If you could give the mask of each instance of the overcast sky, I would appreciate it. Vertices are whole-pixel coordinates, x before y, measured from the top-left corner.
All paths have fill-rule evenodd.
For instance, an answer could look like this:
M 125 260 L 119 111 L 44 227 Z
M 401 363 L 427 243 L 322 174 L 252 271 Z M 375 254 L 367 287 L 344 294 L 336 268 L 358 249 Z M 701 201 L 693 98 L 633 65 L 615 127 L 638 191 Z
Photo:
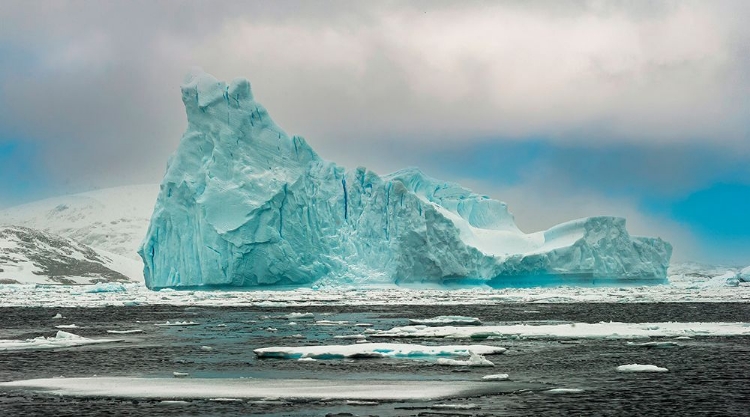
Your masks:
M 750 191 L 750 33 L 748 1 L 648 1 L 369 2 L 89 1 L 85 2 L 4 0 L 0 12 L 0 207 L 67 193 L 126 184 L 158 183 L 186 125 L 179 88 L 184 75 L 195 65 L 226 81 L 239 76 L 250 79 L 256 97 L 288 133 L 302 135 L 325 158 L 349 167 L 366 166 L 382 174 L 406 166 L 418 166 L 431 176 L 460 183 L 508 203 L 523 230 L 535 231 L 572 218 L 606 214 L 625 216 L 633 234 L 658 235 L 674 243 L 676 259 L 750 264 Z

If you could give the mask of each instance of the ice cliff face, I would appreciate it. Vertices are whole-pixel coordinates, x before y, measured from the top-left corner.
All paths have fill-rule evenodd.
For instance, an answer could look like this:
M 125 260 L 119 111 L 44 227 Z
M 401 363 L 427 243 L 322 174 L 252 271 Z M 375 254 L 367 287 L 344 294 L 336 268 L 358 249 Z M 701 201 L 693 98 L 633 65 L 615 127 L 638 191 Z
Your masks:
M 664 281 L 672 247 L 660 239 L 630 237 L 623 219 L 605 217 L 589 218 L 562 224 L 544 232 L 525 234 L 517 228 L 505 204 L 476 194 L 457 185 L 437 181 L 412 168 L 382 177 L 362 167 L 351 171 L 321 159 L 302 137 L 286 135 L 272 120 L 264 108 L 254 100 L 248 80 L 236 79 L 227 85 L 204 73 L 189 75 L 181 89 L 189 126 L 168 166 L 147 234 L 139 252 L 144 262 L 145 280 L 149 287 L 301 285 L 321 282 L 378 283 L 488 284 L 496 287 L 545 283 L 614 281 L 624 279 Z

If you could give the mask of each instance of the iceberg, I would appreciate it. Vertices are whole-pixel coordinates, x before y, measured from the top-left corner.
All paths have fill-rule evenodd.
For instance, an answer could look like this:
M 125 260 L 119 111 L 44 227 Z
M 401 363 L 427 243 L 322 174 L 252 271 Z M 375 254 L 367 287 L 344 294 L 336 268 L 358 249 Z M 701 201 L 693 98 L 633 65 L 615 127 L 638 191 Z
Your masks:
M 231 287 L 392 284 L 403 285 L 483 285 L 503 287 L 574 284 L 665 283 L 672 246 L 659 238 L 630 237 L 623 218 L 594 217 L 571 221 L 541 232 L 526 234 L 519 230 L 506 204 L 453 184 L 435 180 L 413 167 L 383 177 L 363 167 L 349 170 L 320 158 L 301 136 L 289 136 L 273 122 L 265 108 L 254 99 L 249 81 L 239 77 L 228 84 L 200 71 L 193 71 L 180 86 L 189 124 L 174 155 L 170 158 L 146 236 L 140 248 L 146 284 L 151 289 L 186 287 L 212 288 Z

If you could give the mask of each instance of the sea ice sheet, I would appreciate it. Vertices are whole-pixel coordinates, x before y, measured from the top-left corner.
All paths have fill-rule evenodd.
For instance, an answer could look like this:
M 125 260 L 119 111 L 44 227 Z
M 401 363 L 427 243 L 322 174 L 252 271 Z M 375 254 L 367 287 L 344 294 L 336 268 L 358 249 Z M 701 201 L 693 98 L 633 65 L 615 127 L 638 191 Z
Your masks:
M 200 399 L 223 398 L 264 399 L 268 398 L 298 400 L 338 399 L 343 400 L 387 400 L 391 401 L 432 400 L 495 394 L 517 390 L 518 386 L 508 382 L 464 381 L 441 381 L 355 380 L 286 379 L 153 378 L 101 377 L 97 378 L 59 378 L 13 381 L 0 383 L 0 388 L 22 388 L 47 392 L 64 396 L 159 399 Z
M 352 345 L 328 345 L 293 347 L 271 347 L 255 349 L 254 352 L 258 357 L 269 358 L 297 359 L 301 358 L 328 359 L 375 357 L 404 358 L 415 358 L 483 355 L 504 353 L 506 349 L 501 347 L 484 345 L 464 345 L 428 346 L 413 344 L 391 343 L 364 343 Z
M 31 339 L 21 340 L 0 340 L 0 351 L 32 350 L 51 349 L 72 347 L 93 344 L 110 343 L 119 341 L 122 339 L 93 339 L 87 338 L 63 331 L 58 331 L 54 337 L 46 337 L 42 336 Z
M 437 327 L 419 326 L 411 326 L 397 327 L 386 331 L 372 330 L 366 331 L 370 337 L 417 337 L 421 338 L 430 337 L 460 339 L 478 339 L 491 337 L 506 338 L 517 337 L 539 339 L 572 338 L 588 338 L 633 339 L 655 337 L 702 336 L 731 336 L 750 335 L 750 323 L 717 323 L 699 322 L 687 323 L 673 322 L 651 323 L 634 323 L 602 322 L 594 323 L 547 324 L 536 325 L 526 324 L 513 324 L 489 326 L 458 327 L 452 326 Z

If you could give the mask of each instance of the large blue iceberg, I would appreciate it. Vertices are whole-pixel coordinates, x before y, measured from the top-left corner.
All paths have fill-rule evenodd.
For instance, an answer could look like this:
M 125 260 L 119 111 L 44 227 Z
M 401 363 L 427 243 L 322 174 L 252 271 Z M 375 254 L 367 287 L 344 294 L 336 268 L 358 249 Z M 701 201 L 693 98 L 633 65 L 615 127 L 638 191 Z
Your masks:
M 517 228 L 506 204 L 472 192 L 458 185 L 438 181 L 413 168 L 382 176 L 363 168 L 348 170 L 320 158 L 301 136 L 288 136 L 253 97 L 248 80 L 239 78 L 229 84 L 197 71 L 187 77 L 181 88 L 189 125 L 168 165 L 147 234 L 139 251 L 144 263 L 145 282 L 149 288 L 180 287 L 243 287 L 348 283 L 357 285 L 386 284 L 488 285 L 495 287 L 574 283 L 665 282 L 672 246 L 659 238 L 630 237 L 623 218 L 595 217 L 568 222 L 542 232 L 525 234 Z

